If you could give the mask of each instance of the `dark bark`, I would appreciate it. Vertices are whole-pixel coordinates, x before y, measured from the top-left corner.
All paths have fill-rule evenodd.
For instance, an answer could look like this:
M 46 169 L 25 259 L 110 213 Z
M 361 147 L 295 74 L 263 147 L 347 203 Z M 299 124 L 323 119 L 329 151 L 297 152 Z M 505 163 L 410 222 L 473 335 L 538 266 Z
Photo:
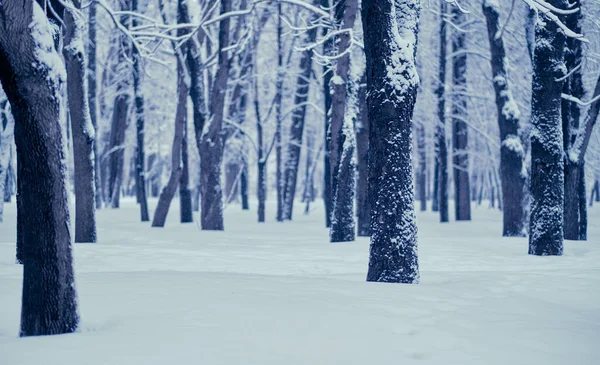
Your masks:
M 448 186 L 448 153 L 446 139 L 446 105 L 445 88 L 446 84 L 447 52 L 447 26 L 445 18 L 447 11 L 447 4 L 445 0 L 440 0 L 440 27 L 439 31 L 440 45 L 440 49 L 438 71 L 438 86 L 436 92 L 438 101 L 437 106 L 438 122 L 435 128 L 435 160 L 436 168 L 435 172 L 434 199 L 438 199 L 438 207 L 440 218 L 440 222 L 444 223 L 449 221 Z
M 370 127 L 369 184 L 372 214 L 371 225 L 372 230 L 369 265 L 367 281 L 410 283 L 418 283 L 419 277 L 417 250 L 417 232 L 414 199 L 411 155 L 412 151 L 412 116 L 416 97 L 418 80 L 414 60 L 414 53 L 401 51 L 392 27 L 398 27 L 399 33 L 416 39 L 420 4 L 418 0 L 393 1 L 389 0 L 362 0 L 362 16 L 364 31 L 364 41 L 367 64 L 367 86 Z M 416 44 L 408 43 L 409 47 L 416 49 Z
M 144 97 L 141 88 L 141 84 L 143 73 L 142 60 L 138 52 L 134 50 L 133 79 L 134 96 L 135 100 L 136 138 L 135 172 L 136 194 L 140 208 L 140 216 L 142 222 L 149 221 L 149 216 L 146 189 L 145 166 L 145 146 L 144 148 L 145 130 Z M 132 0 L 132 11 L 136 12 L 138 7 L 138 0 Z M 135 28 L 138 24 L 137 17 L 134 17 L 132 23 Z
M 242 210 L 249 210 L 248 191 L 248 165 L 246 161 L 244 161 L 242 167 L 242 169 L 240 177 L 240 191 L 242 207 Z
M 19 164 L 19 199 L 18 209 L 24 213 L 17 217 L 22 227 L 22 257 L 24 262 L 20 336 L 51 335 L 76 331 L 79 320 L 72 259 L 69 210 L 66 186 L 66 170 L 61 127 L 63 105 L 60 99 L 65 80 L 62 62 L 52 43 L 46 41 L 52 34 L 51 27 L 38 3 L 30 1 L 5 0 L 0 5 L 0 79 L 9 100 L 15 121 L 15 139 Z
M 540 255 L 563 255 L 563 224 L 564 180 L 563 145 L 561 127 L 561 100 L 562 82 L 558 80 L 564 76 L 564 51 L 565 37 L 563 33 L 553 21 L 540 12 L 535 27 L 535 47 L 533 64 L 531 154 L 531 195 L 532 199 L 530 217 L 529 254 Z M 553 0 L 548 3 L 559 8 L 566 8 L 566 1 Z
M 98 129 L 97 122 L 98 116 L 97 99 L 97 55 L 96 48 L 97 38 L 96 33 L 97 5 L 96 1 L 89 4 L 88 37 L 88 70 L 87 74 L 88 82 L 88 101 L 91 120 L 95 133 L 95 137 L 93 145 L 94 155 L 94 173 L 95 201 L 96 209 L 101 209 L 103 200 L 102 191 L 100 183 L 100 171 L 98 151 Z
M 596 179 L 592 188 L 591 196 L 590 197 L 590 201 L 589 205 L 592 206 L 594 202 L 599 202 L 600 200 L 600 181 L 597 179 Z
M 77 10 L 66 10 L 64 15 L 65 31 L 63 54 L 65 60 L 67 76 L 67 89 L 70 119 L 72 130 L 73 145 L 75 208 L 75 243 L 95 243 L 97 239 L 96 234 L 95 202 L 94 149 L 94 138 L 95 132 L 90 116 L 86 75 L 85 52 L 83 45 L 84 31 L 84 25 L 79 18 L 79 14 L 73 13 L 81 8 L 80 0 L 74 0 L 73 5 Z
M 276 220 L 281 223 L 284 219 L 284 213 L 283 209 L 284 201 L 283 180 L 282 151 L 282 125 L 283 119 L 282 110 L 283 88 L 283 55 L 282 32 L 283 32 L 281 3 L 277 2 L 278 25 L 277 26 L 277 47 L 278 51 L 277 60 L 277 67 L 276 96 L 275 107 L 276 119 L 275 142 L 276 166 L 276 189 L 277 201 Z
M 453 163 L 455 214 L 457 221 L 471 220 L 470 193 L 469 165 L 468 142 L 468 127 L 465 121 L 467 114 L 467 60 L 465 40 L 466 36 L 464 32 L 456 29 L 452 33 L 452 50 L 453 54 L 452 61 L 452 104 L 451 108 L 452 118 L 452 133 Z M 457 7 L 453 7 L 452 12 L 452 22 L 459 26 L 466 22 L 465 14 Z
M 177 57 L 177 86 L 178 100 L 175 119 L 175 125 L 172 149 L 171 166 L 171 172 L 169 180 L 166 186 L 162 189 L 152 222 L 152 227 L 164 227 L 170 206 L 172 200 L 180 183 L 182 172 L 181 159 L 182 161 L 182 144 L 187 115 L 187 99 L 189 91 L 185 79 L 185 74 L 183 60 Z
M 517 104 L 513 98 L 508 78 L 507 61 L 503 38 L 498 36 L 500 31 L 499 15 L 497 7 L 484 1 L 482 7 L 483 13 L 486 18 L 491 55 L 491 65 L 493 78 L 501 145 L 500 152 L 500 164 L 503 206 L 503 236 L 525 236 L 525 212 L 524 195 L 526 179 L 523 173 L 523 166 L 525 157 L 520 135 L 520 116 Z
M 417 151 L 418 153 L 418 166 L 416 176 L 417 194 L 420 205 L 420 211 L 427 211 L 426 179 L 426 172 L 427 168 L 426 157 L 425 132 L 425 126 L 421 123 L 417 123 L 416 128 Z
M 192 198 L 191 191 L 189 187 L 189 168 L 188 137 L 187 115 L 184 119 L 181 153 L 182 171 L 179 185 L 180 207 L 180 223 L 192 223 L 193 221 Z M 187 113 L 187 101 L 186 103 L 186 115 Z
M 292 121 L 289 134 L 289 140 L 287 150 L 284 177 L 284 219 L 291 220 L 293 212 L 293 205 L 296 193 L 297 180 L 305 122 L 306 112 L 307 107 L 306 103 L 308 99 L 310 88 L 310 77 L 312 69 L 312 50 L 305 50 L 301 56 L 300 65 L 300 72 L 297 78 L 294 100 L 295 109 L 292 114 Z M 315 27 L 307 32 L 306 44 L 311 44 L 316 41 L 317 33 L 317 28 Z
M 226 94 L 229 69 L 229 62 L 226 48 L 229 44 L 229 18 L 225 18 L 219 24 L 219 45 L 218 66 L 210 100 L 211 123 L 202 138 L 200 149 L 201 161 L 201 226 L 203 230 L 224 230 L 222 191 L 221 178 L 223 150 L 222 129 L 225 99 Z M 221 0 L 221 14 L 228 13 L 231 9 L 231 0 Z
M 130 101 L 131 72 L 127 69 L 129 64 L 126 58 L 131 52 L 131 45 L 129 40 L 126 35 L 120 33 L 120 48 L 118 52 L 118 62 L 116 68 L 118 75 L 116 95 L 114 102 L 114 106 L 111 126 L 109 150 L 109 164 L 108 197 L 111 203 L 111 208 L 119 208 L 120 203 L 121 185 L 123 180 L 124 160 L 124 149 L 125 135 L 128 124 L 128 112 Z M 130 4 L 126 1 L 119 1 L 121 11 L 130 11 Z M 126 15 L 121 15 L 120 21 L 125 27 L 130 23 L 130 17 Z
M 24 179 L 20 177 L 24 175 L 19 155 L 17 153 L 17 193 L 16 197 L 17 213 L 17 221 L 16 244 L 16 264 L 23 264 L 24 262 L 23 244 L 24 238 L 24 223 L 26 218 L 25 209 L 23 205 L 22 180 Z
M 369 195 L 368 174 L 369 152 L 369 120 L 367 104 L 366 85 L 366 73 L 362 78 L 358 93 L 358 104 L 359 114 L 356 125 L 356 137 L 357 159 L 358 164 L 357 169 L 357 232 L 358 236 L 365 236 L 367 237 L 371 235 L 371 211 Z
M 323 193 L 322 193 L 325 209 L 325 222 L 328 229 L 331 225 L 332 197 L 331 165 L 330 160 L 330 137 L 329 115 L 332 103 L 332 99 L 330 85 L 333 74 L 330 63 L 325 63 L 324 68 L 323 83 L 324 109 L 325 115 L 324 134 L 325 138 L 324 145 L 324 161 L 323 174 L 324 178 L 323 185 Z M 335 45 L 333 37 L 329 37 L 323 44 L 323 54 L 330 57 Z M 325 9 L 330 9 L 330 0 L 321 0 L 321 7 Z M 321 34 L 326 37 L 328 30 L 324 27 Z

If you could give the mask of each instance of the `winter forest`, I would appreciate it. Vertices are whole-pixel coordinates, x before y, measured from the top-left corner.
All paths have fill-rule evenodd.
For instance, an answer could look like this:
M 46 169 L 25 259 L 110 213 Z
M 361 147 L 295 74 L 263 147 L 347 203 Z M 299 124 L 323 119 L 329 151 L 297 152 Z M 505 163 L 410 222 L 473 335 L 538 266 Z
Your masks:
M 0 0 L 0 364 L 392 364 L 600 364 L 600 126 L 600 0 Z

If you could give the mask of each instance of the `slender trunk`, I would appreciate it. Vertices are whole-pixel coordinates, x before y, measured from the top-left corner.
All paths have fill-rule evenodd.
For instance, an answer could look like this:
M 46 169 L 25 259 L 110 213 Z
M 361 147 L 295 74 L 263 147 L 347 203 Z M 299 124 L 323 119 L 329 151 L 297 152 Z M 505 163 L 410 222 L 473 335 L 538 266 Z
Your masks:
M 393 1 L 389 0 L 362 0 L 362 19 L 365 32 L 364 41 L 367 64 L 367 86 L 370 127 L 369 185 L 372 214 L 372 231 L 367 281 L 414 283 L 419 281 L 417 250 L 417 232 L 414 202 L 412 167 L 412 117 L 417 92 L 418 78 L 414 61 L 420 8 L 420 0 Z
M 564 52 L 565 36 L 555 23 L 540 11 L 535 26 L 535 49 L 534 53 L 531 118 L 532 123 L 531 140 L 531 195 L 532 199 L 530 217 L 529 254 L 540 255 L 562 255 L 563 249 L 564 170 L 561 119 L 561 100 L 562 82 L 558 81 L 564 76 Z M 565 8 L 566 2 L 561 0 L 553 0 L 548 3 L 561 9 Z
M 447 4 L 445 0 L 440 0 L 440 27 L 439 31 L 440 45 L 440 49 L 438 71 L 438 86 L 436 92 L 438 100 L 437 106 L 438 122 L 435 129 L 436 168 L 437 180 L 434 191 L 434 197 L 438 199 L 440 219 L 442 223 L 449 221 L 448 186 L 448 152 L 446 140 L 446 120 L 445 116 L 446 112 L 445 95 L 447 59 L 447 26 L 445 17 L 447 12 Z
M 324 161 L 323 174 L 324 178 L 323 185 L 323 193 L 322 193 L 325 209 L 325 222 L 328 229 L 331 225 L 332 197 L 331 193 L 332 191 L 330 153 L 330 141 L 331 139 L 329 121 L 329 115 L 332 103 L 332 99 L 330 86 L 333 75 L 333 71 L 329 63 L 325 63 L 323 67 L 324 74 L 323 77 L 323 88 L 325 120 L 324 127 L 324 134 L 325 138 L 324 143 L 325 148 L 324 153 Z M 329 37 L 323 44 L 323 54 L 326 56 L 331 56 L 335 45 L 333 37 Z M 330 6 L 330 0 L 321 0 L 321 7 L 328 10 Z M 326 37 L 328 30 L 324 27 L 321 34 Z
M 283 205 L 284 203 L 283 183 L 282 158 L 282 109 L 283 87 L 283 61 L 282 34 L 283 30 L 282 21 L 282 15 L 281 2 L 277 2 L 278 21 L 277 30 L 277 45 L 278 49 L 277 64 L 276 99 L 275 109 L 276 115 L 275 145 L 276 161 L 276 183 L 277 205 L 276 220 L 281 223 L 284 219 Z
M 358 167 L 357 171 L 358 175 L 357 182 L 357 231 L 358 236 L 363 236 L 367 237 L 371 235 L 371 208 L 369 195 L 368 174 L 369 152 L 369 118 L 367 104 L 367 96 L 366 73 L 362 78 L 360 87 L 358 91 L 358 97 L 359 117 L 356 124 L 356 135 L 357 157 Z
M 64 104 L 61 99 L 62 89 L 65 84 L 65 70 L 61 59 L 50 40 L 52 36 L 52 27 L 38 4 L 30 0 L 26 1 L 5 0 L 0 7 L 0 80 L 10 102 L 15 122 L 14 130 L 19 166 L 19 199 L 18 209 L 25 214 L 18 216 L 22 237 L 23 283 L 20 336 L 49 335 L 74 332 L 78 326 L 77 299 L 72 261 L 69 210 L 66 183 L 66 172 L 63 134 L 61 130 Z
M 589 206 L 592 207 L 594 202 L 599 202 L 600 200 L 600 181 L 597 179 L 596 179 L 592 188 L 592 192 L 591 193 Z
M 96 32 L 97 6 L 96 2 L 89 3 L 88 36 L 88 70 L 87 74 L 88 82 L 88 99 L 90 115 L 95 134 L 93 146 L 94 156 L 94 174 L 95 198 L 96 209 L 101 209 L 103 200 L 100 182 L 100 170 L 98 152 L 98 128 L 97 121 L 98 117 L 97 100 L 97 68 L 96 59 L 97 55 L 96 48 L 97 39 Z
M 526 179 L 523 173 L 523 168 L 525 155 L 520 136 L 520 114 L 517 104 L 513 98 L 508 77 L 508 62 L 502 37 L 498 37 L 500 31 L 499 14 L 494 2 L 484 1 L 482 5 L 483 13 L 486 18 L 491 54 L 491 65 L 493 78 L 501 145 L 500 150 L 500 165 L 503 202 L 502 206 L 503 214 L 503 236 L 525 236 L 525 214 L 524 195 Z
M 468 128 L 465 120 L 467 117 L 467 98 L 466 94 L 468 93 L 466 76 L 467 70 L 467 59 L 465 41 L 466 36 L 464 32 L 455 28 L 451 35 L 453 55 L 452 60 L 452 137 L 453 159 L 455 213 L 457 221 L 471 220 L 468 142 Z M 458 7 L 453 7 L 452 12 L 452 19 L 453 23 L 459 26 L 466 22 L 465 15 Z
M 225 164 L 225 179 L 224 196 L 226 204 L 234 203 L 238 203 L 240 195 L 239 192 L 239 177 L 241 170 L 241 165 L 237 160 L 238 156 L 231 157 Z
M 242 210 L 249 210 L 248 191 L 248 165 L 246 161 L 244 160 L 240 177 L 240 191 L 242 207 Z
M 0 222 L 3 222 L 3 216 L 5 197 L 8 193 L 10 197 L 10 189 L 11 189 L 9 177 L 12 157 L 12 145 L 14 138 L 14 120 L 7 109 L 8 100 L 5 100 L 0 103 L 0 112 L 2 116 L 0 120 Z
M 206 132 L 202 137 L 200 152 L 201 158 L 201 226 L 203 230 L 224 230 L 223 215 L 223 209 L 221 177 L 223 152 L 222 127 L 229 69 L 228 52 L 225 48 L 229 46 L 229 18 L 225 18 L 219 23 L 219 45 L 218 66 L 210 100 L 211 122 Z M 221 15 L 231 11 L 231 0 L 221 0 Z
M 184 137 L 187 114 L 187 107 L 188 87 L 186 83 L 183 61 L 179 56 L 177 59 L 177 86 L 178 100 L 175 121 L 175 126 L 172 149 L 171 166 L 171 172 L 169 180 L 166 186 L 162 189 L 152 223 L 152 227 L 164 227 L 170 206 L 172 200 L 176 192 L 181 180 L 182 170 L 181 162 L 182 158 L 182 142 Z
M 310 88 L 310 77 L 312 69 L 312 50 L 307 50 L 303 52 L 300 62 L 300 73 L 297 79 L 294 101 L 296 108 L 293 112 L 286 157 L 285 172 L 283 183 L 284 187 L 284 219 L 291 220 L 293 211 L 293 205 L 296 192 L 297 181 L 303 136 L 305 125 L 306 111 Z M 307 31 L 307 38 L 306 43 L 311 44 L 316 41 L 317 33 L 317 28 L 315 27 Z
M 188 137 L 188 129 L 187 116 L 184 118 L 181 152 L 182 171 L 179 184 L 180 208 L 180 223 L 193 223 L 192 196 L 189 186 L 189 168 Z M 187 114 L 187 100 L 186 102 L 186 113 Z M 187 91 L 187 84 L 186 89 Z
M 418 197 L 420 204 L 420 211 L 427 211 L 426 179 L 426 172 L 427 168 L 426 157 L 425 132 L 425 126 L 421 123 L 417 123 L 416 129 L 417 141 L 418 156 L 419 156 L 416 180 L 417 186 Z

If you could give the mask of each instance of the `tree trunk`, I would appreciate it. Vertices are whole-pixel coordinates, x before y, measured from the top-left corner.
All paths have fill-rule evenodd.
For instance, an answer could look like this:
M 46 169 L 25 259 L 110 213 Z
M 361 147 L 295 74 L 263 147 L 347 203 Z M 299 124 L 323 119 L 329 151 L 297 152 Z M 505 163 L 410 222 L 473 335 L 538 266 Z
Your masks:
M 468 141 L 468 128 L 465 120 L 467 117 L 467 96 L 468 91 L 466 75 L 467 71 L 467 61 L 465 41 L 466 36 L 464 32 L 460 30 L 454 29 L 452 36 L 452 94 L 452 136 L 453 158 L 454 192 L 456 221 L 460 221 L 471 220 L 470 195 L 469 166 Z M 452 12 L 452 22 L 460 27 L 466 21 L 464 13 L 457 7 L 453 7 Z
M 0 120 L 0 222 L 3 222 L 3 213 L 6 193 L 10 194 L 9 178 L 10 168 L 12 157 L 12 145 L 14 138 L 14 119 L 9 113 L 7 106 L 9 100 L 4 100 L 0 105 L 0 112 L 3 116 Z
M 350 66 L 350 55 L 347 51 L 351 44 L 351 34 L 346 31 L 337 37 L 338 54 L 337 63 L 335 69 L 335 75 L 331 81 L 332 94 L 330 119 L 329 126 L 329 151 L 330 169 L 331 195 L 335 201 L 337 195 L 338 175 L 340 171 L 340 160 L 343 153 L 343 142 L 344 137 L 342 132 L 344 121 L 346 114 L 346 103 L 348 100 L 347 90 L 348 86 Z M 340 29 L 352 29 L 355 21 L 358 8 L 358 1 L 354 0 L 345 0 L 336 4 L 335 12 L 335 21 Z M 333 216 L 341 213 L 333 211 L 334 205 L 331 213 L 333 230 Z M 346 174 L 346 178 L 354 178 L 354 174 Z M 332 230 L 330 237 L 335 237 L 334 232 Z M 339 204 L 338 207 L 346 207 Z M 347 186 L 348 182 L 342 183 Z
M 420 204 L 420 211 L 427 211 L 426 181 L 426 177 L 427 165 L 426 156 L 425 133 L 425 127 L 422 123 L 418 123 L 416 127 L 418 156 L 419 156 L 416 180 L 417 186 L 418 197 Z
M 367 100 L 366 73 L 361 80 L 361 84 L 358 91 L 358 99 L 359 117 L 356 124 L 356 136 L 357 158 L 358 166 L 357 171 L 358 175 L 357 180 L 357 235 L 367 237 L 371 235 L 371 208 L 369 195 L 368 174 L 369 152 L 369 120 L 367 104 Z
M 142 222 L 149 221 L 149 216 L 146 189 L 145 164 L 145 146 L 144 148 L 145 130 L 144 99 L 141 88 L 141 84 L 143 73 L 142 60 L 138 52 L 134 50 L 134 56 L 133 65 L 134 69 L 133 76 L 134 95 L 135 101 L 136 138 L 135 172 L 136 194 L 140 207 L 140 216 Z M 135 12 L 138 10 L 138 0 L 132 0 L 132 11 Z M 136 27 L 139 23 L 136 16 L 133 19 L 133 26 Z
M 118 76 L 116 96 L 114 101 L 114 105 L 110 136 L 109 155 L 109 164 L 108 197 L 111 202 L 111 208 L 119 208 L 121 185 L 123 180 L 125 140 L 125 135 L 128 124 L 128 110 L 130 102 L 130 86 L 131 82 L 130 78 L 131 72 L 127 69 L 129 64 L 126 56 L 130 56 L 131 48 L 130 42 L 126 35 L 122 34 L 120 36 L 121 48 L 118 53 L 118 63 L 116 69 Z M 130 11 L 128 1 L 119 1 L 120 5 L 121 11 Z M 120 22 L 126 27 L 130 20 L 128 15 L 121 15 Z
M 540 255 L 563 255 L 563 225 L 564 179 L 563 147 L 561 121 L 561 100 L 562 82 L 557 80 L 564 76 L 564 54 L 565 36 L 555 23 L 540 11 L 535 26 L 535 48 L 534 52 L 531 118 L 532 123 L 531 140 L 531 195 L 532 199 L 530 217 L 529 254 Z M 566 8 L 566 1 L 554 0 L 547 2 L 558 8 Z
M 223 208 L 221 180 L 223 149 L 223 142 L 221 134 L 224 114 L 224 108 L 229 69 L 228 53 L 226 49 L 229 45 L 229 27 L 230 19 L 226 17 L 219 24 L 219 44 L 218 67 L 213 86 L 210 100 L 211 110 L 211 122 L 205 134 L 203 135 L 200 148 L 201 162 L 201 226 L 203 230 L 224 230 L 223 215 Z M 221 15 L 231 11 L 231 0 L 221 0 Z
M 97 55 L 96 48 L 97 38 L 96 33 L 97 5 L 96 1 L 89 4 L 88 39 L 88 70 L 87 74 L 88 82 L 88 99 L 91 121 L 94 129 L 95 135 L 93 146 L 94 156 L 94 173 L 95 201 L 96 209 L 101 209 L 103 200 L 102 191 L 100 183 L 100 171 L 98 149 L 98 128 L 97 121 L 98 117 L 97 98 L 97 66 L 96 62 Z
M 367 281 L 410 283 L 418 283 L 419 277 L 417 250 L 417 232 L 414 202 L 412 167 L 412 118 L 418 83 L 418 77 L 414 63 L 420 6 L 420 0 L 393 1 L 389 0 L 362 0 L 362 16 L 364 31 L 364 41 L 367 64 L 367 86 L 370 127 L 369 183 L 372 206 L 372 231 Z
M 66 171 L 63 138 L 61 127 L 64 107 L 61 96 L 65 81 L 65 69 L 52 41 L 52 28 L 39 5 L 31 0 L 25 1 L 5 0 L 0 7 L 0 80 L 10 102 L 15 122 L 15 138 L 19 163 L 19 210 L 25 214 L 19 216 L 22 226 L 23 287 L 20 336 L 52 335 L 76 331 L 79 320 L 72 259 L 69 211 L 66 184 Z
M 525 212 L 524 195 L 526 179 L 523 173 L 523 167 L 525 155 L 520 136 L 520 115 L 518 107 L 512 95 L 507 72 L 508 61 L 506 56 L 503 38 L 498 36 L 500 31 L 499 13 L 495 2 L 483 1 L 482 6 L 483 13 L 486 18 L 491 55 L 491 64 L 501 145 L 500 152 L 500 164 L 503 206 L 503 236 L 525 236 Z
M 296 89 L 294 100 L 295 109 L 292 114 L 292 122 L 289 135 L 285 168 L 284 183 L 284 219 L 291 220 L 293 212 L 293 206 L 296 193 L 297 180 L 305 122 L 306 112 L 310 88 L 310 80 L 312 68 L 312 50 L 305 50 L 302 55 L 300 62 L 300 72 L 297 78 Z M 306 44 L 312 44 L 316 41 L 317 33 L 317 28 L 314 27 L 308 30 Z
M 331 225 L 332 197 L 331 165 L 330 160 L 330 142 L 331 138 L 329 122 L 332 99 L 330 86 L 333 72 L 329 63 L 325 63 L 323 69 L 324 73 L 323 78 L 323 88 L 325 120 L 324 127 L 324 134 L 325 138 L 324 143 L 325 148 L 324 153 L 324 161 L 323 174 L 324 178 L 323 185 L 323 190 L 322 194 L 325 208 L 325 222 L 328 229 Z M 334 39 L 333 37 L 329 37 L 323 44 L 323 54 L 326 56 L 331 56 L 335 46 Z M 321 7 L 324 9 L 330 9 L 330 0 L 321 0 Z M 324 27 L 321 34 L 326 37 L 328 30 Z
M 275 142 L 276 164 L 276 185 L 277 203 L 276 220 L 281 223 L 284 219 L 284 214 L 283 207 L 284 203 L 283 180 L 282 151 L 282 119 L 283 77 L 283 56 L 282 33 L 283 31 L 281 2 L 277 2 L 278 25 L 277 26 L 277 45 L 278 49 L 277 64 L 276 99 L 275 104 L 276 119 Z
M 187 112 L 187 99 L 189 91 L 185 79 L 185 73 L 183 61 L 180 57 L 177 57 L 177 86 L 178 100 L 175 121 L 175 125 L 172 149 L 171 166 L 171 174 L 168 182 L 161 192 L 152 223 L 152 227 L 164 227 L 170 206 L 172 200 L 176 192 L 181 180 L 182 170 L 181 162 L 182 158 L 182 143 L 185 131 L 184 130 L 186 124 Z
M 592 188 L 591 196 L 590 197 L 590 201 L 589 205 L 592 206 L 594 202 L 599 202 L 600 200 L 600 181 L 597 179 L 596 179 Z
M 95 243 L 97 239 L 96 235 L 95 196 L 94 140 L 95 132 L 90 116 L 87 85 L 84 43 L 84 26 L 80 12 L 81 4 L 80 0 L 74 0 L 73 4 L 76 9 L 66 9 L 64 14 L 65 34 L 63 52 L 66 66 L 68 99 L 70 119 L 72 129 L 74 160 L 75 221 L 75 243 Z
M 182 169 L 179 186 L 180 204 L 180 223 L 192 223 L 193 221 L 192 198 L 191 191 L 189 187 L 189 165 L 188 142 L 188 134 L 187 115 L 184 119 L 181 153 Z M 186 97 L 185 109 L 187 114 L 187 95 Z M 185 67 L 183 64 L 181 68 Z M 186 89 L 187 91 L 187 84 Z
M 246 161 L 244 160 L 240 177 L 240 191 L 242 206 L 242 210 L 249 210 L 248 191 L 248 165 Z
M 240 163 L 236 160 L 237 156 L 233 157 L 225 163 L 225 182 L 224 197 L 226 204 L 234 203 L 238 203 L 240 195 L 239 191 L 239 177 L 241 170 Z
M 445 95 L 447 59 L 447 26 L 446 22 L 447 4 L 445 0 L 440 0 L 440 27 L 439 31 L 440 45 L 438 72 L 439 83 L 436 92 L 438 100 L 437 106 L 438 122 L 435 128 L 436 170 L 437 177 L 433 180 L 437 181 L 434 186 L 434 198 L 438 199 L 440 222 L 444 223 L 449 221 L 448 186 L 448 155 L 446 139 L 446 120 L 445 116 L 446 112 Z

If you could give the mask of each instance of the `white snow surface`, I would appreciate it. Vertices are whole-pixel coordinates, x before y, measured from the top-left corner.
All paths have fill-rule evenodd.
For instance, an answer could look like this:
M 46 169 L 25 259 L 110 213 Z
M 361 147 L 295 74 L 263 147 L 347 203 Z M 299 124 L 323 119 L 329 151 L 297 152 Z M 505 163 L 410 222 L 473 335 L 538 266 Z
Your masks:
M 140 212 L 132 200 L 122 201 L 122 209 L 97 212 L 99 243 L 74 245 L 74 256 L 81 317 L 80 331 L 74 334 L 19 339 L 22 267 L 15 264 L 15 203 L 6 205 L 5 222 L 0 225 L 0 365 L 40 364 L 115 365 L 190 364 L 328 364 L 461 364 L 528 364 L 600 364 L 600 206 L 590 208 L 589 242 L 566 242 L 563 257 L 539 257 L 527 255 L 527 238 L 501 238 L 501 213 L 482 206 L 474 208 L 474 221 L 440 225 L 436 213 L 419 213 L 419 246 L 421 281 L 419 285 L 366 283 L 369 240 L 362 238 L 353 243 L 330 244 L 323 223 L 322 202 L 315 202 L 311 215 L 305 216 L 299 203 L 292 222 L 276 223 L 273 217 L 275 199 L 269 199 L 267 224 L 256 224 L 256 211 L 242 212 L 238 205 L 230 205 L 225 212 L 226 232 L 201 232 L 196 224 L 179 225 L 178 204 L 174 201 L 166 228 L 160 230 L 138 222 Z

